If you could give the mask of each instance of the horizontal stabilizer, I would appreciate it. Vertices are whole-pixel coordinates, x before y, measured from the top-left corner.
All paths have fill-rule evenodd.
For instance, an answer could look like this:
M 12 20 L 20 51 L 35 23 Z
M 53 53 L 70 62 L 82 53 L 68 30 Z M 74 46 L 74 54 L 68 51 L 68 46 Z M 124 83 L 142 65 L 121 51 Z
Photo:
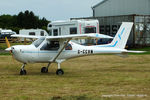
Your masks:
M 126 53 L 145 53 L 147 51 L 135 51 L 130 50 L 126 51 Z
M 125 51 L 120 54 L 116 54 L 117 56 L 124 57 L 122 58 L 128 57 L 128 53 L 145 53 L 147 51 L 134 51 L 130 50 L 128 51 L 129 50 Z

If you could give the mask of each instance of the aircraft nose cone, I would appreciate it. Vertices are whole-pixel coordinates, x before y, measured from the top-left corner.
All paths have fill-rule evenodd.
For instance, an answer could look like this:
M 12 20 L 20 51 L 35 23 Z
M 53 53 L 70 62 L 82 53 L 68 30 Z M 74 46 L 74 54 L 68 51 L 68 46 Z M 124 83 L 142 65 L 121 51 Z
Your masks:
M 8 47 L 10 48 L 6 48 L 5 50 L 10 52 L 10 53 L 14 55 L 15 49 L 14 47 Z
M 7 51 L 11 51 L 12 50 L 10 46 L 9 48 L 4 49 Z
M 6 51 L 10 51 L 11 53 L 16 49 L 14 47 L 10 47 L 5 49 Z

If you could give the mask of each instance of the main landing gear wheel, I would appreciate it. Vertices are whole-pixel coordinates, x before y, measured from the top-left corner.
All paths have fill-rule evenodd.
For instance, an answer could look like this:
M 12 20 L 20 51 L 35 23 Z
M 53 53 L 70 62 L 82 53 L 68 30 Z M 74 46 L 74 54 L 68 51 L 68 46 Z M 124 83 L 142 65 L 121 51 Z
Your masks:
M 51 64 L 50 61 L 47 66 L 48 67 L 42 67 L 41 69 L 41 73 L 48 73 L 48 69 Z
M 21 68 L 20 75 L 26 75 L 27 74 L 26 70 L 22 70 Z
M 57 69 L 56 74 L 59 75 L 63 75 L 64 73 L 65 72 L 61 69 Z
M 48 68 L 46 67 L 42 67 L 41 69 L 41 73 L 48 73 Z

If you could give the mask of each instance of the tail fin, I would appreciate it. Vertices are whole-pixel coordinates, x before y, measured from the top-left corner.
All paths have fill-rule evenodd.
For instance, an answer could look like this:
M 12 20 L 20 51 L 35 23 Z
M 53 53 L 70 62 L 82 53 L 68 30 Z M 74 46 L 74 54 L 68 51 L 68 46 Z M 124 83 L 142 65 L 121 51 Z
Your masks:
M 127 41 L 129 37 L 129 35 L 131 31 L 133 24 L 132 22 L 123 22 L 118 31 L 112 42 L 108 45 L 111 45 L 113 47 L 123 49 L 125 48 Z

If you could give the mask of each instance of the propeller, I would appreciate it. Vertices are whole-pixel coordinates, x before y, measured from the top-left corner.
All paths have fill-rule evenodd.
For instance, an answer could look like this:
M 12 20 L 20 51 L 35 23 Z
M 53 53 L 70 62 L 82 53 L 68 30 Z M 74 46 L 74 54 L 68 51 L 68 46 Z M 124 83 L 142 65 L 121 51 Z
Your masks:
M 11 47 L 7 37 L 5 37 L 6 43 L 8 48 L 4 50 L 9 51 L 10 51 L 11 55 L 12 54 Z
M 12 57 L 14 61 L 14 57 L 12 51 L 13 47 L 11 47 L 7 37 L 5 37 L 6 43 L 8 48 L 4 50 L 11 52 L 9 53 L 13 56 Z

